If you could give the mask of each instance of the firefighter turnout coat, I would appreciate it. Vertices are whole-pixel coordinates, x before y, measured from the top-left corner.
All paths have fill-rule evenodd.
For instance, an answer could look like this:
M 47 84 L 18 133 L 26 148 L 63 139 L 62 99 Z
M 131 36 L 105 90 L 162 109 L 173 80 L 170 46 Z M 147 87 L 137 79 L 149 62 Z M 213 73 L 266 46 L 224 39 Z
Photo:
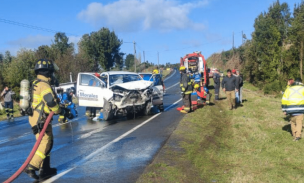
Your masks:
M 33 115 L 29 117 L 29 121 L 37 140 L 39 136 L 39 132 L 38 124 L 43 125 L 50 111 L 52 111 L 56 114 L 60 113 L 60 109 L 59 105 L 52 89 L 49 83 L 51 79 L 41 75 L 38 75 L 36 80 L 31 84 L 33 84 L 32 91 L 33 102 L 32 103 Z M 30 164 L 38 169 L 42 167 L 43 161 L 48 155 L 49 157 L 53 144 L 53 138 L 52 127 L 50 123 L 44 135 L 40 144 L 35 154 L 30 163 Z
M 304 112 L 304 86 L 300 85 L 292 85 L 286 89 L 282 98 L 282 110 L 288 114 L 303 114 Z
M 192 83 L 190 77 L 190 75 L 186 73 L 182 73 L 181 76 L 180 81 L 180 85 L 181 91 L 185 94 L 191 94 L 193 90 Z

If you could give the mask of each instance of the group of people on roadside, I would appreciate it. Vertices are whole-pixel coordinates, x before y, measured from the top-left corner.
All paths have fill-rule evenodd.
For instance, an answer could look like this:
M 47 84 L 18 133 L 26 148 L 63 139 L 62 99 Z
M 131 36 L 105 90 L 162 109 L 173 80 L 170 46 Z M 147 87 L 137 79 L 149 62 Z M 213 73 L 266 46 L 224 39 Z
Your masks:
M 227 71 L 227 76 L 224 77 L 221 83 L 223 91 L 224 91 L 227 97 L 228 105 L 229 109 L 232 110 L 237 108 L 237 106 L 242 106 L 242 95 L 243 79 L 238 70 L 234 69 L 231 71 L 229 68 Z M 220 85 L 220 78 L 219 71 L 216 69 L 214 74 L 213 75 L 214 84 L 215 92 L 215 101 L 217 101 L 221 98 L 219 97 Z

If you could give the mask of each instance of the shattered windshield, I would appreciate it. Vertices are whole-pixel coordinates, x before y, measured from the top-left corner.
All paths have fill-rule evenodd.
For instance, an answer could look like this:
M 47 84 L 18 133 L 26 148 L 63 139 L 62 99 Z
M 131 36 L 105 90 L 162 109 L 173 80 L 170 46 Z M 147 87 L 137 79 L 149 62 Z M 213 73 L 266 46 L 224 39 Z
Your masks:
M 117 84 L 125 83 L 135 81 L 142 80 L 140 76 L 139 75 L 131 74 L 114 74 L 116 75 L 111 75 L 109 76 L 109 80 L 110 86 Z

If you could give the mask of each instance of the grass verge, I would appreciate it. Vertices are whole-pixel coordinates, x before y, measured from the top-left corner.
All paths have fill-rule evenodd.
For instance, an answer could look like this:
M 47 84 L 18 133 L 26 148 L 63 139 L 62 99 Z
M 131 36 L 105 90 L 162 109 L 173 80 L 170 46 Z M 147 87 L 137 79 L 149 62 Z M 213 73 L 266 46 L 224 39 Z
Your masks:
M 226 100 L 222 100 L 215 105 L 202 108 L 192 113 L 186 115 L 163 148 L 154 160 L 152 164 L 147 167 L 143 175 L 139 178 L 137 182 L 304 182 L 304 160 L 300 157 L 304 149 L 304 140 L 297 142 L 293 142 L 290 132 L 290 126 L 281 111 L 280 99 L 272 97 L 263 96 L 254 86 L 250 86 L 246 83 L 243 95 L 245 100 L 244 105 L 236 110 L 230 111 L 226 105 Z M 226 97 L 222 93 L 220 97 Z

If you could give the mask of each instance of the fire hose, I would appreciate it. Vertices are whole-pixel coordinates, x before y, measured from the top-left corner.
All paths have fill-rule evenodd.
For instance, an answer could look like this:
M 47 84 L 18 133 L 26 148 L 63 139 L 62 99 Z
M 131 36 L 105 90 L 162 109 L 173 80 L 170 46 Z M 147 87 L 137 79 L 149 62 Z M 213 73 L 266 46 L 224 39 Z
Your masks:
M 46 120 L 42 130 L 41 131 L 37 140 L 30 154 L 21 167 L 9 178 L 5 181 L 3 182 L 6 183 L 10 183 L 16 179 L 23 171 L 29 163 L 30 162 L 39 146 L 43 136 L 54 114 L 54 112 L 51 112 L 48 116 Z

